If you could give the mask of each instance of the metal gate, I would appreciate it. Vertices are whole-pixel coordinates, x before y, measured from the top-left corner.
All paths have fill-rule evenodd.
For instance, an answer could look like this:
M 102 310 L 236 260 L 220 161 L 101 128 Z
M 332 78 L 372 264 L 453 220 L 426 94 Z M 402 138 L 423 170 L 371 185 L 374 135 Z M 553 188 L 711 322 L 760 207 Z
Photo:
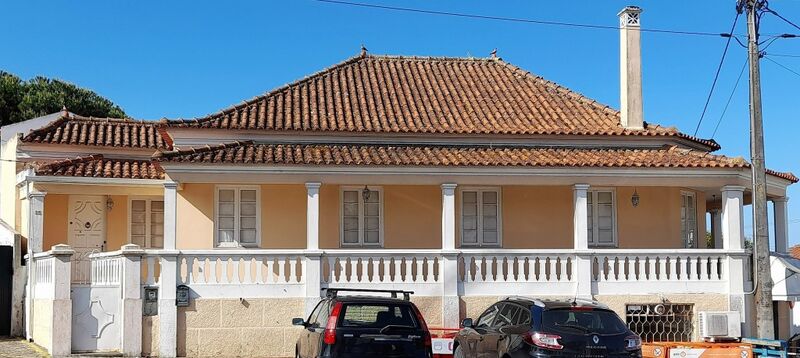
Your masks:
M 71 291 L 72 305 L 72 349 L 74 353 L 87 352 L 100 352 L 119 351 L 121 343 L 120 336 L 121 319 L 120 315 L 121 305 L 121 263 L 119 255 L 110 257 L 88 257 L 89 278 L 84 282 L 73 282 Z
M 12 299 L 13 265 L 13 246 L 0 246 L 0 336 L 10 336 Z
M 626 322 L 629 328 L 640 336 L 644 342 L 661 342 L 665 341 L 676 342 L 687 342 L 692 341 L 693 333 L 693 304 L 664 303 L 660 304 L 628 304 L 626 307 Z

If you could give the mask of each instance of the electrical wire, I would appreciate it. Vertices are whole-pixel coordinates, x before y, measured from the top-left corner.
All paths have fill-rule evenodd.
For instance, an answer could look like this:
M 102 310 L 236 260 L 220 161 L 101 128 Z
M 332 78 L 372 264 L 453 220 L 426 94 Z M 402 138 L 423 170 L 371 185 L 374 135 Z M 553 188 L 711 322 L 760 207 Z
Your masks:
M 716 124 L 713 132 L 711 136 L 712 140 L 714 138 L 717 131 L 728 109 L 734 95 L 737 89 L 741 79 L 747 67 L 748 62 L 749 61 L 745 60 L 741 70 L 733 88 L 726 103 L 724 108 Z
M 765 4 L 765 11 L 766 11 L 774 15 L 790 25 L 794 27 L 799 30 L 800 30 L 800 26 L 799 26 L 793 22 L 782 16 L 778 13 L 767 6 L 766 7 L 766 2 Z
M 720 73 L 726 57 L 728 50 L 730 46 L 732 36 L 727 38 L 726 43 L 717 69 L 713 80 L 711 88 L 709 92 L 702 112 L 697 124 L 696 128 L 694 132 L 694 136 L 696 136 L 698 132 L 708 108 L 711 99 Z M 740 14 L 737 10 L 732 26 L 729 33 L 733 33 L 739 18 Z
M 506 17 L 452 12 L 412 8 L 382 5 L 338 0 L 312 0 L 322 3 L 359 7 L 407 12 L 467 18 L 525 23 L 544 25 L 551 25 L 580 28 L 614 30 L 618 30 L 621 28 L 617 26 L 600 25 L 553 21 Z M 640 31 L 645 32 L 682 35 L 709 36 L 717 37 L 730 35 L 743 37 L 746 35 L 736 35 L 707 32 L 641 28 Z
M 764 58 L 772 62 L 786 70 L 800 77 L 800 72 L 798 72 L 772 59 L 768 56 L 764 56 Z
M 773 53 L 769 53 L 769 56 L 778 57 L 796 58 L 800 58 L 800 55 L 790 54 Z

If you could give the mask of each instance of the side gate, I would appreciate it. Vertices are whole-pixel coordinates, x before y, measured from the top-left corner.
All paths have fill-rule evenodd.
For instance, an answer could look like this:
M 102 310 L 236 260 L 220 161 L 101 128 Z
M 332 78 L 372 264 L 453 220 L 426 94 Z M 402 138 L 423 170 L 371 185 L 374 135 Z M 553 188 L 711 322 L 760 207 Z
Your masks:
M 6 336 L 10 335 L 11 321 L 12 293 L 13 261 L 13 246 L 0 246 L 0 336 Z
M 121 294 L 122 258 L 118 256 L 105 256 L 99 254 L 85 256 L 77 255 L 73 261 L 73 271 L 79 270 L 84 272 L 73 272 L 72 295 L 72 351 L 76 353 L 87 352 L 108 352 L 121 350 Z

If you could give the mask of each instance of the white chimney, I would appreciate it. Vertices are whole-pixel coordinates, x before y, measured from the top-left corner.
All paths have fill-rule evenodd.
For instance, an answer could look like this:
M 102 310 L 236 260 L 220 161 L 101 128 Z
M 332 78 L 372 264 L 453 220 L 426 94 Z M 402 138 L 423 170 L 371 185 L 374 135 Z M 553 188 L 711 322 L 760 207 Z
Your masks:
M 642 73 L 641 68 L 640 21 L 641 8 L 634 6 L 627 6 L 618 14 L 620 21 L 620 84 L 621 94 L 620 98 L 621 124 L 624 128 L 635 129 L 643 129 Z

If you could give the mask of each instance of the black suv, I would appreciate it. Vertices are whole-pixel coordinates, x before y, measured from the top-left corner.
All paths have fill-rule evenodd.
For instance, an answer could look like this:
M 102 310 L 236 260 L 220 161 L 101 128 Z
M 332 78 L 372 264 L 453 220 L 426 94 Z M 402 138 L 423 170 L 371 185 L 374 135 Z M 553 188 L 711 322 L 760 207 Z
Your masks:
M 524 298 L 508 298 L 493 305 L 483 312 L 476 322 L 467 317 L 462 323 L 463 327 L 455 338 L 454 358 L 473 357 L 622 357 L 641 357 L 641 339 L 626 326 L 617 315 L 606 306 L 596 301 L 574 300 L 565 301 L 543 300 Z
M 414 292 L 402 291 L 380 290 L 334 289 L 325 289 L 326 297 L 319 302 L 307 320 L 300 318 L 293 319 L 291 323 L 305 327 L 297 342 L 295 356 L 304 358 L 331 357 L 375 357 L 390 358 L 395 357 L 432 358 L 431 336 L 424 319 L 417 307 L 410 300 L 410 295 Z M 338 292 L 375 293 L 387 293 L 391 296 L 383 297 L 373 295 L 367 296 L 340 296 Z M 397 295 L 403 295 L 402 300 Z

